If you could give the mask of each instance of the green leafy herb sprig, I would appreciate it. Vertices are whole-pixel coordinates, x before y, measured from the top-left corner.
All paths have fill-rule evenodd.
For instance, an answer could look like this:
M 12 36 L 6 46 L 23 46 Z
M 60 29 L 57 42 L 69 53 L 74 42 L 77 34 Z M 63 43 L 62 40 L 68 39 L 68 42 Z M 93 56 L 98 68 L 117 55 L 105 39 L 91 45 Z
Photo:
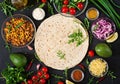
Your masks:
M 61 58 L 59 59 L 65 59 L 65 53 L 64 53 L 60 50 L 57 52 L 57 56 Z
M 107 76 L 108 76 L 112 79 L 118 78 L 114 75 L 114 72 L 112 71 L 108 71 Z
M 0 7 L 5 15 L 8 16 L 12 16 L 12 12 L 16 11 L 17 9 L 14 7 L 12 5 L 10 0 L 4 0 L 4 1 L 0 3 Z
M 1 72 L 1 75 L 4 76 L 2 77 L 6 79 L 6 84 L 16 84 L 23 81 L 26 81 L 26 76 L 28 75 L 25 75 L 25 69 L 22 67 L 18 68 L 14 67 L 11 67 L 9 64 L 8 67 Z
M 37 7 L 42 8 L 47 4 L 48 10 L 48 12 L 51 12 L 49 13 L 54 14 L 53 8 L 51 4 L 52 4 L 52 0 L 49 1 L 51 2 L 47 1 L 46 3 L 42 3 Z
M 64 74 L 66 79 L 68 78 L 68 69 L 67 66 L 63 73 Z
M 80 46 L 78 45 L 82 44 L 82 41 L 83 43 L 85 39 L 83 39 L 83 35 L 81 31 L 79 30 L 81 29 L 76 29 L 78 30 L 74 32 L 68 36 L 69 38 L 68 44 L 76 42 L 76 46 Z

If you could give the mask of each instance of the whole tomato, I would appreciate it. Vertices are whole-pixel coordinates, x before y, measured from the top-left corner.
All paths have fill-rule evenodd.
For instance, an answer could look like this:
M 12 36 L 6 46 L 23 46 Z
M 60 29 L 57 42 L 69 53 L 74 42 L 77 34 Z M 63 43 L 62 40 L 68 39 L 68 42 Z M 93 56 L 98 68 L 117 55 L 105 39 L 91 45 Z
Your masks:
M 48 68 L 46 67 L 42 67 L 42 69 L 41 69 L 43 73 L 47 73 L 48 72 Z
M 47 73 L 48 74 L 44 74 L 44 78 L 47 79 L 51 78 L 49 77 L 51 76 Z
M 27 82 L 27 84 L 33 84 L 33 81 L 29 79 Z
M 95 53 L 93 50 L 89 50 L 88 52 L 88 56 L 93 57 L 94 57 Z
M 42 3 L 46 3 L 48 1 L 46 0 L 41 0 Z
M 38 80 L 38 76 L 34 75 L 33 77 L 32 75 L 32 79 L 33 81 Z
M 59 80 L 57 84 L 64 84 L 64 82 L 60 81 Z
M 63 4 L 66 5 L 68 5 L 69 1 L 67 0 L 63 0 Z
M 76 9 L 72 7 L 68 9 L 70 10 L 69 11 L 71 15 L 75 15 L 76 13 Z
M 41 84 L 45 84 L 46 82 L 46 80 L 42 78 L 39 80 L 39 83 Z
M 82 2 L 78 2 L 80 3 L 77 3 L 77 7 L 82 10 L 84 6 Z
M 39 77 L 42 77 L 43 73 L 40 71 L 38 71 L 37 74 Z
M 63 13 L 67 13 L 69 9 L 67 6 L 63 6 L 61 9 L 62 14 Z

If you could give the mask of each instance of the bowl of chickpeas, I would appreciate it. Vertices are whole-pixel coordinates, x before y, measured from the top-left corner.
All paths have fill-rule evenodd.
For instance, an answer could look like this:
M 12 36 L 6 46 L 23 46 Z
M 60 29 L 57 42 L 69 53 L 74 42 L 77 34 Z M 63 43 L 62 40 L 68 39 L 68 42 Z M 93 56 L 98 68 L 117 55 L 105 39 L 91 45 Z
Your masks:
M 34 39 L 35 34 L 36 32 L 36 28 L 34 23 L 28 16 L 21 14 L 16 14 L 12 16 L 7 18 L 3 23 L 2 25 L 1 32 L 2 37 L 7 44 L 9 44 L 14 47 L 19 48 L 25 47 L 31 44 Z

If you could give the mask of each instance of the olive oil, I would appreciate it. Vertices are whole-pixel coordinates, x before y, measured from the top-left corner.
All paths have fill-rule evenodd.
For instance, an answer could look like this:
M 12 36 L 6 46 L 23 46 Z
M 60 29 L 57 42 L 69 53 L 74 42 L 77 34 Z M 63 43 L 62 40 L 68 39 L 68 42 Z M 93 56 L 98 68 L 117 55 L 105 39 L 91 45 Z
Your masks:
M 29 0 L 11 0 L 11 2 L 13 5 L 14 6 L 18 9 L 22 9 L 23 8 L 27 5 L 28 1 Z

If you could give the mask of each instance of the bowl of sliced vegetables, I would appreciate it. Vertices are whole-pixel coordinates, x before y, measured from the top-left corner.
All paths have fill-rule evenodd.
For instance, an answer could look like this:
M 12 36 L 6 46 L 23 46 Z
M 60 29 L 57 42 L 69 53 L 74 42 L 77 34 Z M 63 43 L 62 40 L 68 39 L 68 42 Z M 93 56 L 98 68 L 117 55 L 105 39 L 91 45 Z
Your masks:
M 53 5 L 56 11 L 61 14 L 65 16 L 71 16 L 69 17 L 74 16 L 76 17 L 82 14 L 86 9 L 88 4 L 88 0 L 53 0 Z
M 116 29 L 115 25 L 111 19 L 104 17 L 102 18 L 97 19 L 95 22 L 94 21 L 91 27 L 91 30 L 94 37 L 102 41 L 106 40 L 109 36 L 111 36 L 115 33 Z
M 28 46 L 34 39 L 35 34 L 36 30 L 35 24 L 33 22 L 28 16 L 20 14 L 16 14 L 12 16 L 7 18 L 3 23 L 2 25 L 1 32 L 2 37 L 7 44 L 9 44 L 14 47 L 19 48 Z

